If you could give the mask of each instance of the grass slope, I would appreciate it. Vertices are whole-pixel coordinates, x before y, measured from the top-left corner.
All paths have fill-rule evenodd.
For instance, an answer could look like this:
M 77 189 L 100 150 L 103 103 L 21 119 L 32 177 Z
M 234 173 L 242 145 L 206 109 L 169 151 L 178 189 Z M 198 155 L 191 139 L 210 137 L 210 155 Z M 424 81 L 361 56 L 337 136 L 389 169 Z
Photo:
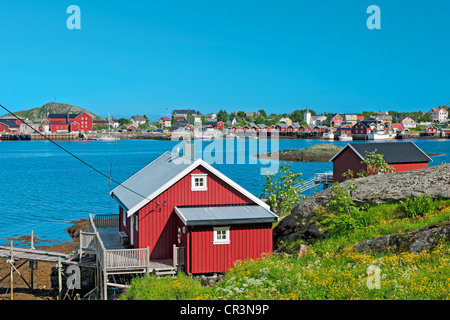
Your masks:
M 450 246 L 447 242 L 439 245 L 431 252 L 397 254 L 389 252 L 377 255 L 356 252 L 352 247 L 361 241 L 392 233 L 405 233 L 433 223 L 450 220 L 450 200 L 434 200 L 433 208 L 424 215 L 408 218 L 401 204 L 386 204 L 370 208 L 371 223 L 368 227 L 350 232 L 333 234 L 329 237 L 311 242 L 306 255 L 299 259 L 294 255 L 272 255 L 253 260 L 239 262 L 214 286 L 202 286 L 198 280 L 181 273 L 174 278 L 168 277 L 159 279 L 153 275 L 134 279 L 131 287 L 119 299 L 278 299 L 411 299 L 426 300 L 433 299 L 440 300 L 447 299 L 450 291 Z
M 18 116 L 32 120 L 32 121 L 38 118 L 44 117 L 44 118 L 48 117 L 48 114 L 54 113 L 58 114 L 59 113 L 78 113 L 82 111 L 86 112 L 89 115 L 93 117 L 93 119 L 99 119 L 100 117 L 93 113 L 83 108 L 67 104 L 51 102 L 46 104 L 41 107 L 37 108 L 32 108 L 32 109 L 14 112 Z

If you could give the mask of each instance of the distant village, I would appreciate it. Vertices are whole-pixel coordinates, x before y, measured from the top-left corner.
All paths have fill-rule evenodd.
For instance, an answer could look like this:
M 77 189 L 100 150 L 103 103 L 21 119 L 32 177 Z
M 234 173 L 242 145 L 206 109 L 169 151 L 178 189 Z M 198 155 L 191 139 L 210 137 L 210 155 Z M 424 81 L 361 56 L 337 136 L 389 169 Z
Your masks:
M 296 110 L 289 114 L 268 114 L 262 109 L 256 112 L 238 111 L 229 114 L 222 109 L 217 113 L 209 113 L 205 114 L 193 109 L 174 109 L 170 116 L 161 117 L 158 121 L 150 122 L 146 115 L 134 115 L 128 119 L 124 118 L 117 119 L 110 116 L 104 119 L 95 119 L 86 112 L 59 114 L 48 114 L 48 117 L 38 118 L 34 120 L 8 115 L 0 118 L 0 135 L 19 135 L 34 134 L 36 130 L 44 134 L 92 133 L 109 131 L 118 132 L 158 132 L 169 135 L 177 133 L 191 133 L 199 131 L 213 137 L 218 133 L 226 133 L 232 136 L 242 133 L 278 133 L 285 136 L 300 137 L 319 137 L 332 140 L 378 140 L 394 139 L 400 136 L 414 133 L 421 136 L 430 136 L 449 137 L 450 133 L 448 113 L 450 108 L 445 106 L 439 106 L 426 112 L 398 113 L 391 111 L 365 112 L 357 114 L 349 114 L 329 113 L 317 115 L 315 111 L 308 108 L 301 110 Z

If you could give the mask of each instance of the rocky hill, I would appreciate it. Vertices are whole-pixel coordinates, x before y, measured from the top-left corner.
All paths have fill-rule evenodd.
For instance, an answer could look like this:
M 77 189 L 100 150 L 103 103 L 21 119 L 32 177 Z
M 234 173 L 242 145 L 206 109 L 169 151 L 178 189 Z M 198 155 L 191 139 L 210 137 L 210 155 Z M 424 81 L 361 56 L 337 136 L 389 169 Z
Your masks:
M 412 197 L 427 196 L 446 199 L 450 198 L 450 163 L 440 165 L 418 170 L 379 175 L 356 179 L 355 182 L 357 189 L 352 192 L 352 198 L 356 204 L 380 204 L 398 201 Z M 331 199 L 331 189 L 326 189 L 303 201 L 294 208 L 289 215 L 282 219 L 274 229 L 274 242 L 279 243 L 287 239 L 305 239 L 325 236 L 317 226 L 315 222 L 317 218 L 313 210 L 321 206 L 325 206 Z M 344 187 L 347 185 L 342 183 Z
M 51 102 L 46 104 L 41 107 L 22 111 L 14 112 L 17 115 L 21 117 L 26 118 L 30 120 L 34 120 L 41 117 L 46 117 L 52 113 L 74 113 L 85 112 L 89 115 L 95 119 L 103 119 L 92 112 L 83 108 L 67 104 L 61 103 Z
M 314 162 L 327 162 L 343 148 L 343 147 L 328 143 L 319 143 L 304 149 L 295 149 L 281 150 L 276 152 L 257 155 L 257 157 L 264 159 L 278 159 L 282 161 Z

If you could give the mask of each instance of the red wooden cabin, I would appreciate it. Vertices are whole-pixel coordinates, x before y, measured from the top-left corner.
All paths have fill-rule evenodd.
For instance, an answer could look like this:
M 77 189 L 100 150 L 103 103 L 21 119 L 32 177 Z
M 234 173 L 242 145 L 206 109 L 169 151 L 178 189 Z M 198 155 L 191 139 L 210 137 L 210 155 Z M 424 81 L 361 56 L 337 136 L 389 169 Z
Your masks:
M 263 201 L 241 187 L 203 160 L 167 152 L 112 191 L 111 196 L 119 203 L 120 229 L 126 233 L 135 248 L 150 248 L 150 260 L 169 259 L 173 258 L 173 246 L 184 247 L 184 272 L 193 274 L 202 273 L 224 272 L 231 268 L 237 260 L 254 259 L 272 251 L 272 225 L 278 218 Z M 185 150 L 192 148 L 192 144 L 186 144 Z
M 78 131 L 87 132 L 93 130 L 93 120 L 91 116 L 84 112 L 81 112 L 77 114 L 49 114 L 50 131 L 53 133 L 60 132 L 71 132 Z
M 327 117 L 326 121 L 330 123 L 331 126 L 335 127 L 339 127 L 342 123 L 344 121 L 342 117 L 338 114 L 334 114 Z
M 341 175 L 351 169 L 355 176 L 358 172 L 367 170 L 367 166 L 362 163 L 367 153 L 375 151 L 379 154 L 382 154 L 384 159 L 390 166 L 394 167 L 394 172 L 407 171 L 429 167 L 429 161 L 433 160 L 412 142 L 377 142 L 375 143 L 349 143 L 330 160 L 333 164 L 333 175 L 334 181 L 341 182 L 346 179 Z
M 7 133 L 18 134 L 19 132 L 20 126 L 16 121 L 12 120 L 4 120 L 0 119 L 0 133 Z
M 436 126 L 432 125 L 428 125 L 425 129 L 425 133 L 433 135 L 436 133 L 437 133 L 438 129 Z

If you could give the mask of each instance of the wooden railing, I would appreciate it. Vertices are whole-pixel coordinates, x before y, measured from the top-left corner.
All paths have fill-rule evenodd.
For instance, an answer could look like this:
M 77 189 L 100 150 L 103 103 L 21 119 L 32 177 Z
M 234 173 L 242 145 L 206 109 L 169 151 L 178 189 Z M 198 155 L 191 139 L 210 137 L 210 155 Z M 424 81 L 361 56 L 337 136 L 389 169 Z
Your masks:
M 111 214 L 107 215 L 91 215 L 93 218 L 93 224 L 94 224 L 96 228 L 114 228 L 114 227 L 118 228 L 119 226 L 119 215 L 117 214 Z
M 80 247 L 79 251 L 80 263 L 82 260 L 83 253 L 95 253 L 97 244 L 96 243 L 97 239 L 96 238 L 96 234 L 91 232 L 80 232 Z
M 145 268 L 148 273 L 149 271 L 149 248 L 141 249 L 121 249 L 107 250 L 98 231 L 98 228 L 111 228 L 119 226 L 119 219 L 118 215 L 94 215 L 90 214 L 89 219 L 89 231 L 91 232 L 81 234 L 80 243 L 80 252 L 87 251 L 95 253 L 102 269 L 106 271 L 110 271 L 120 269 L 138 269 Z
M 134 268 L 146 268 L 148 271 L 149 265 L 149 253 L 148 248 L 144 249 L 128 249 L 108 250 L 106 251 L 105 260 L 105 264 L 107 267 L 107 269 L 124 269 L 133 267 Z

